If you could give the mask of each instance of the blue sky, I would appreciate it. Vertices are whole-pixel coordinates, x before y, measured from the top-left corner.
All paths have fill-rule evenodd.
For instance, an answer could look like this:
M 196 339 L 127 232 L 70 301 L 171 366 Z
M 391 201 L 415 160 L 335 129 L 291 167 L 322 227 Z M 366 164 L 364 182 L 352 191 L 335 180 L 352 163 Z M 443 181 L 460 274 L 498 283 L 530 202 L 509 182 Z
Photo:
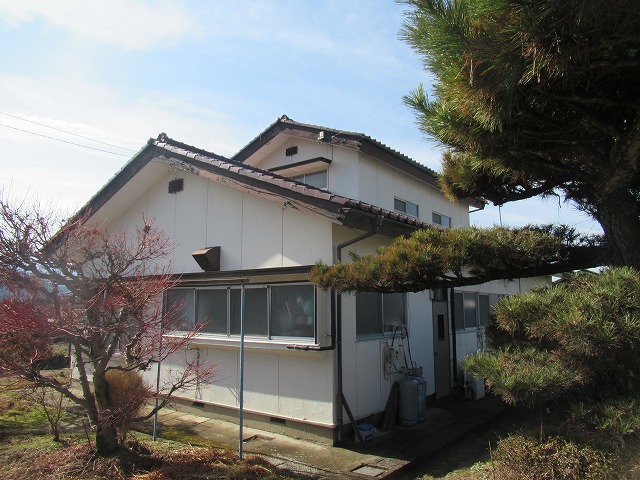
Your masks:
M 413 112 L 402 104 L 402 96 L 429 79 L 416 55 L 397 37 L 407 7 L 390 0 L 262 0 L 170 1 L 112 0 L 108 2 L 12 0 L 0 0 L 0 43 L 4 46 L 0 64 L 0 184 L 11 196 L 36 198 L 69 213 L 83 205 L 150 138 L 164 131 L 172 138 L 230 157 L 282 114 L 301 122 L 364 133 L 438 171 L 441 151 L 417 129 Z M 472 223 L 492 226 L 502 220 L 505 225 L 558 222 L 572 224 L 585 231 L 599 231 L 598 225 L 568 205 L 553 199 L 549 201 L 525 201 L 472 214 Z M 65 143 L 60 140 L 112 152 L 108 153 Z

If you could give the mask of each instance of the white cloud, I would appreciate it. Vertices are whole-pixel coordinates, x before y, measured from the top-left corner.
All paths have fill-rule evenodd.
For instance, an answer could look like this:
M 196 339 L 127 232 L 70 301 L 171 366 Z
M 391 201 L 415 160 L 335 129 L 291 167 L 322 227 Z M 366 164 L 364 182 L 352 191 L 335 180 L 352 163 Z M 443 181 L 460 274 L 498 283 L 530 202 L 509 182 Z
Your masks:
M 20 24 L 42 18 L 48 25 L 70 31 L 74 35 L 82 39 L 132 50 L 143 50 L 148 49 L 160 43 L 172 42 L 182 38 L 195 36 L 199 30 L 197 19 L 182 7 L 182 3 L 165 0 L 154 2 L 149 2 L 142 0 L 111 0 L 107 2 L 88 2 L 84 0 L 62 0 L 48 1 L 26 0 L 0 0 L 0 19 L 11 27 L 17 28 Z

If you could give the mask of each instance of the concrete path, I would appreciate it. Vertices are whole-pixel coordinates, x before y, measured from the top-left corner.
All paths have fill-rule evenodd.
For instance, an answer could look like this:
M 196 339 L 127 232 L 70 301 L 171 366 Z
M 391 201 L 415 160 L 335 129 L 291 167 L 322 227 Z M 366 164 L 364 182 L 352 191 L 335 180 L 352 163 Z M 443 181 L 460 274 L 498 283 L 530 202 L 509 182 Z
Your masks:
M 390 432 L 378 434 L 369 444 L 361 445 L 350 439 L 341 447 L 333 447 L 247 427 L 243 428 L 243 451 L 249 455 L 260 455 L 279 467 L 320 479 L 355 478 L 401 478 L 427 458 L 434 455 L 447 446 L 482 427 L 490 425 L 490 422 L 509 408 L 496 398 L 484 398 L 476 401 L 455 401 L 439 406 L 428 407 L 425 421 L 413 427 L 394 426 Z M 239 426 L 235 424 L 217 419 L 185 413 L 166 408 L 159 413 L 158 422 L 159 437 L 169 427 L 206 439 L 205 443 L 227 449 L 238 450 Z M 150 424 L 144 427 L 148 434 Z

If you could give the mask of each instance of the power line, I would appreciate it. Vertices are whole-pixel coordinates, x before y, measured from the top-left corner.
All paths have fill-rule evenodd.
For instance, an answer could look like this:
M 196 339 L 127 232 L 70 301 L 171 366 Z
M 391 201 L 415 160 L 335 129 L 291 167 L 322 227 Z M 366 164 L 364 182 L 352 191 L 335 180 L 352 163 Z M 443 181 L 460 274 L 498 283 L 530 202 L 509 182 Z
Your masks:
M 0 126 L 8 128 L 41 137 L 76 146 L 102 152 L 125 157 L 130 157 L 130 155 L 117 152 L 114 152 L 102 149 L 80 144 L 73 142 L 49 136 L 45 135 L 22 129 L 15 127 L 0 123 Z
M 116 148 L 130 151 L 135 153 L 136 150 L 131 149 L 112 144 L 81 135 L 48 125 L 32 120 L 28 119 L 15 115 L 0 111 L 0 114 L 10 117 L 14 118 L 48 128 L 67 134 L 71 135 L 87 140 Z

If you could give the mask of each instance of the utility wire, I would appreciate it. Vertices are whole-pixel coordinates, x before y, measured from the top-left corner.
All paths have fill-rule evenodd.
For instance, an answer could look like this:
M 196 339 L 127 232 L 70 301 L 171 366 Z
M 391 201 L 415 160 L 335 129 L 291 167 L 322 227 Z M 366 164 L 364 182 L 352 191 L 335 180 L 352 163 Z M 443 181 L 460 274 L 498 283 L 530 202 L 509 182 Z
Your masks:
M 48 125 L 32 120 L 28 119 L 15 115 L 0 111 L 0 114 L 3 115 L 31 123 L 48 128 L 67 134 L 71 135 L 87 140 L 120 149 L 130 151 L 135 153 L 136 150 L 131 149 L 112 144 L 98 140 L 78 134 L 64 130 L 59 128 Z
M 45 135 L 22 129 L 15 127 L 0 123 L 0 126 L 23 132 L 53 140 L 60 142 L 77 146 L 93 150 L 120 156 L 126 157 L 130 157 L 130 155 L 117 152 L 114 152 L 102 149 L 80 144 L 73 142 L 49 136 Z

